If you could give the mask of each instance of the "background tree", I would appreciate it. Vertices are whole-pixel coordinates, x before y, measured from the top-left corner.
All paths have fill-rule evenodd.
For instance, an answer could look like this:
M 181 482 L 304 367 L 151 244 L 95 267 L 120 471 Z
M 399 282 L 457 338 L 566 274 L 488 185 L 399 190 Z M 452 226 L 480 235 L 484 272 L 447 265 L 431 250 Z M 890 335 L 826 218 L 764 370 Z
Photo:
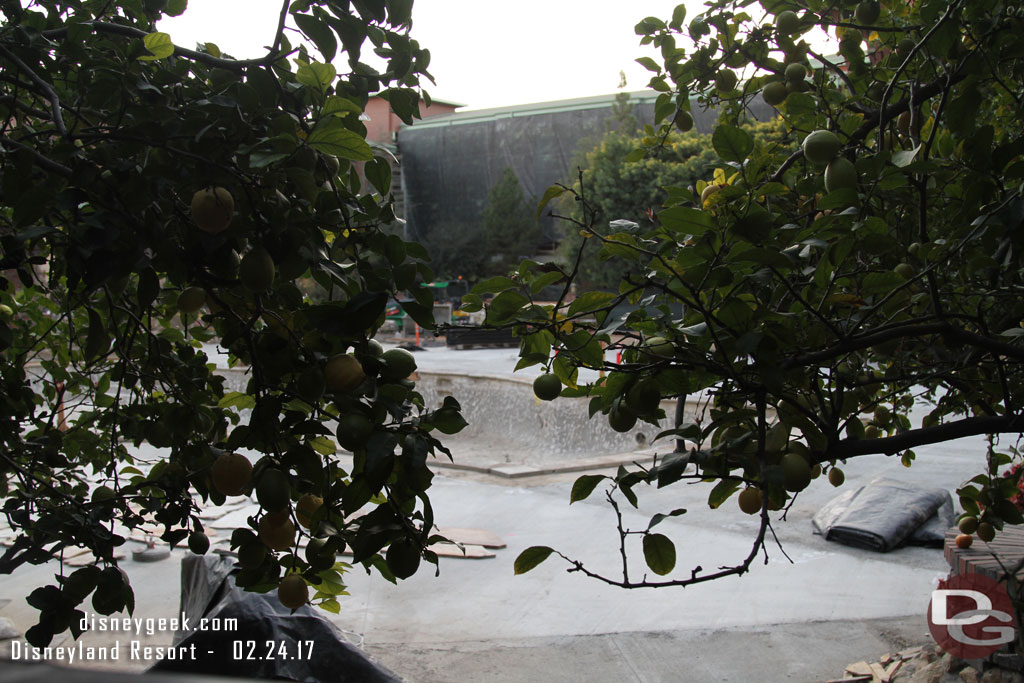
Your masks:
M 741 506 L 761 519 L 750 552 L 730 567 L 671 576 L 676 563 L 675 543 L 653 527 L 674 509 L 653 517 L 647 529 L 620 530 L 621 552 L 642 551 L 652 575 L 598 575 L 576 558 L 566 558 L 573 570 L 625 587 L 686 585 L 745 572 L 761 550 L 773 520 L 821 470 L 837 481 L 843 461 L 868 454 L 894 454 L 910 466 L 917 447 L 970 435 L 988 435 L 990 448 L 979 456 L 979 474 L 958 490 L 964 513 L 994 531 L 1024 520 L 1011 501 L 1019 474 L 1004 476 L 1007 465 L 1022 458 L 1016 443 L 1024 429 L 1024 220 L 1022 115 L 1021 20 L 994 0 L 743 2 L 716 0 L 687 24 L 684 4 L 667 21 L 648 17 L 636 26 L 642 42 L 660 48 L 664 64 L 648 59 L 660 128 L 646 137 L 647 155 L 657 159 L 673 124 L 693 101 L 722 109 L 710 142 L 726 171 L 711 183 L 672 189 L 655 218 L 636 231 L 609 234 L 590 217 L 570 223 L 607 257 L 639 266 L 609 291 L 591 291 L 561 306 L 579 272 L 579 260 L 562 271 L 525 261 L 514 278 L 483 282 L 466 300 L 467 309 L 480 308 L 482 294 L 496 294 L 486 310 L 489 323 L 516 326 L 522 337 L 520 365 L 548 365 L 566 386 L 562 395 L 589 396 L 592 414 L 603 414 L 617 430 L 663 417 L 657 398 L 699 397 L 705 406 L 697 420 L 661 434 L 688 442 L 649 469 L 623 469 L 614 477 L 585 475 L 573 487 L 572 500 L 586 498 L 604 481 L 616 507 L 619 496 L 635 506 L 641 483 L 663 487 L 695 479 L 709 484 L 708 503 L 717 508 L 742 489 Z M 761 142 L 740 127 L 746 102 L 758 93 L 777 105 L 796 149 Z M 838 59 L 818 54 L 802 36 L 816 26 L 838 39 Z M 563 296 L 557 305 L 535 305 L 532 293 L 553 282 L 563 282 Z M 517 571 L 527 571 L 551 555 L 551 548 L 535 547 L 518 557 Z M 600 380 L 576 386 L 580 366 L 605 371 Z M 917 401 L 933 407 L 921 423 L 912 423 L 908 411 Z M 545 194 L 542 205 L 561 194 L 584 195 L 556 186 Z M 614 319 L 609 312 L 626 301 L 636 308 Z M 623 353 L 621 363 L 608 362 L 604 346 Z
M 38 646 L 77 624 L 86 598 L 100 614 L 133 609 L 133 593 L 114 556 L 130 529 L 155 523 L 166 541 L 204 552 L 207 545 L 196 500 L 216 502 L 254 488 L 263 509 L 230 537 L 243 568 L 238 584 L 266 592 L 289 576 L 288 606 L 311 601 L 334 611 L 345 585 L 335 553 L 349 546 L 356 561 L 392 580 L 410 576 L 425 557 L 432 524 L 427 456 L 443 448 L 434 435 L 457 431 L 464 424 L 454 399 L 428 407 L 407 378 L 416 363 L 404 352 L 382 352 L 370 339 L 383 320 L 388 297 L 415 296 L 402 306 L 422 324 L 432 324 L 430 292 L 414 285 L 433 278 L 423 248 L 381 231 L 393 218 L 389 164 L 373 155 L 359 118 L 369 94 L 378 92 L 407 123 L 416 114 L 429 54 L 409 37 L 411 2 L 386 0 L 282 2 L 277 37 L 264 58 L 237 61 L 209 43 L 189 51 L 153 29 L 161 15 L 185 12 L 187 0 L 35 0 L 0 3 L 0 265 L 0 379 L 0 492 L 3 511 L 17 536 L 0 557 L 0 573 L 58 558 L 75 546 L 89 548 L 96 562 L 69 573 L 62 564 L 54 583 L 30 594 L 41 621 L 25 635 Z M 243 391 L 229 391 L 210 363 L 210 343 L 252 369 Z M 306 274 L 331 294 L 328 301 L 314 305 L 294 283 Z M 367 39 L 385 60 L 376 70 L 360 60 Z M 144 441 L 162 450 L 156 462 L 140 459 L 135 447 Z M 339 444 L 355 453 L 353 467 L 344 469 L 335 454 Z M 284 27 L 296 27 L 304 43 L 292 47 Z M 348 68 L 341 73 L 330 63 L 341 54 Z M 300 536 L 312 537 L 304 554 L 297 549 Z M 230 455 L 243 448 L 256 465 Z
M 636 159 L 634 154 L 642 145 L 642 130 L 610 130 L 594 147 L 582 156 L 579 178 L 572 184 L 572 197 L 582 197 L 586 201 L 576 202 L 568 194 L 558 210 L 574 222 L 589 222 L 605 231 L 612 220 L 629 220 L 647 228 L 656 222 L 654 211 L 662 206 L 669 197 L 669 188 L 693 188 L 699 182 L 712 180 L 715 168 L 725 167 L 714 151 L 710 136 L 690 132 L 682 134 L 672 133 L 663 144 L 641 159 Z M 638 265 L 621 259 L 604 259 L 599 256 L 599 249 L 593 245 L 583 252 L 577 275 L 579 284 L 584 288 L 610 288 Z M 558 252 L 563 261 L 571 263 L 586 237 L 577 230 L 567 230 Z M 778 123 L 755 124 L 749 129 L 755 135 L 766 139 L 778 129 Z
M 461 276 L 471 281 L 475 281 L 483 274 L 489 254 L 483 246 L 480 227 L 476 222 L 452 220 L 432 231 L 420 241 L 430 255 L 432 268 L 440 279 L 452 279 Z
M 488 193 L 487 205 L 481 215 L 485 249 L 487 256 L 482 274 L 486 275 L 506 272 L 523 258 L 536 252 L 541 238 L 540 229 L 535 214 L 536 200 L 528 201 L 512 168 L 505 168 L 500 178 Z
M 542 238 L 535 211 L 536 199 L 526 200 L 522 188 L 513 170 L 505 167 L 500 177 L 488 193 L 487 202 L 477 223 L 459 221 L 448 223 L 427 235 L 422 244 L 430 254 L 432 267 L 441 278 L 452 279 L 460 276 L 470 282 L 476 282 L 490 275 L 506 273 L 523 258 L 533 254 L 540 246 Z

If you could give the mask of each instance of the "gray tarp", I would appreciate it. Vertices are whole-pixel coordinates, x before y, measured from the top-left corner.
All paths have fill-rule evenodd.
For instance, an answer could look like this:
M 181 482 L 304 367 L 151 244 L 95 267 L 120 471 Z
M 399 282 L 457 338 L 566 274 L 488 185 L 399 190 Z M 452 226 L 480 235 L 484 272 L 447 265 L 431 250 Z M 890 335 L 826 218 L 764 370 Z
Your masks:
M 824 535 L 826 539 L 857 547 L 883 552 L 887 552 L 904 544 L 942 546 L 945 532 L 954 522 L 954 510 L 950 494 L 944 489 L 925 488 L 879 477 L 865 486 L 844 492 L 824 505 L 812 519 L 815 533 Z
M 346 641 L 340 630 L 313 608 L 307 606 L 292 612 L 278 601 L 274 593 L 262 594 L 246 592 L 236 587 L 232 575 L 232 559 L 213 554 L 202 556 L 187 554 L 182 562 L 181 612 L 193 627 L 203 619 L 238 619 L 238 630 L 177 631 L 173 644 L 187 647 L 194 643 L 201 656 L 195 661 L 162 660 L 151 670 L 211 674 L 224 676 L 316 682 L 330 681 L 341 683 L 397 683 L 401 679 L 369 660 L 361 651 Z

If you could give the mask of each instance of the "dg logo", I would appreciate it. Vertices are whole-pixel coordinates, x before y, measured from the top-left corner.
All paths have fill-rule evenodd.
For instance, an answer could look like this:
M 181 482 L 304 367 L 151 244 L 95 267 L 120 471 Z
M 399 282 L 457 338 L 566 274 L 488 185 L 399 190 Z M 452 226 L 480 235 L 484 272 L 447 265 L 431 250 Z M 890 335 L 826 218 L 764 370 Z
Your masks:
M 980 659 L 991 655 L 1003 645 L 1015 640 L 1016 621 L 1013 604 L 1003 584 L 985 576 L 973 574 L 957 575 L 939 583 L 938 589 L 933 591 L 928 610 L 928 623 L 933 638 L 946 652 L 963 659 Z

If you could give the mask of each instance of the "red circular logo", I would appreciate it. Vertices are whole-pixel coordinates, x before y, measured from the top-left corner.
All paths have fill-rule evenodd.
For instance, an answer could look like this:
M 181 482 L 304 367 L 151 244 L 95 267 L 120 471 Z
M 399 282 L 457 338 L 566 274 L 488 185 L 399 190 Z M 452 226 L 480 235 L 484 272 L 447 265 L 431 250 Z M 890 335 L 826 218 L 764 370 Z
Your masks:
M 1014 641 L 1016 621 L 1013 604 L 1003 584 L 980 574 L 955 575 L 947 580 L 939 582 L 938 588 L 933 591 L 928 611 L 928 622 L 931 633 L 935 640 L 946 652 L 963 659 L 977 659 L 989 656 L 1005 644 Z

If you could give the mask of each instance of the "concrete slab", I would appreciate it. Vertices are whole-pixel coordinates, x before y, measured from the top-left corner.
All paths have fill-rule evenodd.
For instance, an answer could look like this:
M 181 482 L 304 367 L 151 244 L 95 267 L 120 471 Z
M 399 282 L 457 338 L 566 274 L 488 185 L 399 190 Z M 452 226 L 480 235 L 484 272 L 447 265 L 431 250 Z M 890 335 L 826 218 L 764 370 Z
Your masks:
M 509 478 L 514 478 L 534 475 L 540 473 L 538 468 L 528 465 L 508 464 L 506 465 L 497 465 L 487 468 L 487 472 L 496 475 Z
M 844 665 L 928 640 L 924 616 L 930 592 L 947 569 L 940 550 L 906 548 L 882 555 L 829 543 L 811 533 L 810 516 L 838 491 L 821 481 L 800 495 L 784 520 L 773 519 L 773 529 L 782 547 L 771 545 L 746 576 L 681 589 L 623 591 L 566 571 L 570 566 L 554 556 L 524 576 L 513 576 L 513 560 L 526 547 L 545 544 L 584 562 L 587 567 L 614 575 L 621 567 L 613 514 L 598 490 L 588 500 L 569 505 L 569 491 L 578 474 L 564 471 L 580 463 L 569 458 L 551 462 L 527 451 L 520 462 L 503 463 L 536 475 L 512 479 L 467 471 L 439 470 L 430 493 L 439 527 L 487 529 L 507 544 L 489 563 L 442 559 L 438 578 L 428 568 L 396 587 L 355 567 L 344 578 L 351 592 L 334 621 L 382 663 L 417 682 L 448 681 L 686 681 L 819 680 L 841 676 Z M 698 565 L 706 571 L 741 560 L 749 551 L 758 520 L 742 514 L 731 501 L 715 512 L 707 507 L 708 486 L 682 484 L 660 490 L 639 486 L 640 509 L 623 506 L 625 524 L 631 529 L 645 529 L 653 513 L 686 507 L 687 514 L 664 521 L 658 528 L 676 543 L 680 563 L 673 576 L 685 576 Z M 984 467 L 984 440 L 966 439 L 918 450 L 918 463 L 906 470 L 895 457 L 860 457 L 843 466 L 849 488 L 882 476 L 952 490 Z M 153 564 L 123 563 L 137 591 L 137 617 L 172 618 L 177 610 L 181 548 L 169 560 Z M 23 600 L 34 587 L 50 582 L 58 566 L 53 562 L 5 577 L 0 592 L 0 613 L 23 631 L 33 624 L 37 614 Z M 492 373 L 514 366 L 515 350 L 450 351 L 433 349 L 416 355 L 421 369 Z M 591 454 L 595 468 L 615 466 L 608 454 Z M 172 633 L 146 635 L 147 644 L 169 644 Z M 496 460 L 468 456 L 474 469 L 494 467 Z M 630 571 L 642 576 L 641 552 L 636 548 Z M 217 520 L 248 512 L 246 505 Z M 650 458 L 650 448 L 637 456 Z
M 604 683 L 675 683 L 729 681 L 737 683 L 791 681 L 809 683 L 842 677 L 845 665 L 863 658 L 874 658 L 928 638 L 926 625 L 915 619 L 884 619 L 846 623 L 773 624 L 760 627 L 732 630 L 661 631 L 601 634 L 553 638 L 533 638 L 511 641 L 479 641 L 432 645 L 367 645 L 365 649 L 375 660 L 388 662 L 388 666 L 399 675 L 418 683 L 452 683 L 456 681 L 491 681 L 503 683 L 534 683 L 538 681 Z

